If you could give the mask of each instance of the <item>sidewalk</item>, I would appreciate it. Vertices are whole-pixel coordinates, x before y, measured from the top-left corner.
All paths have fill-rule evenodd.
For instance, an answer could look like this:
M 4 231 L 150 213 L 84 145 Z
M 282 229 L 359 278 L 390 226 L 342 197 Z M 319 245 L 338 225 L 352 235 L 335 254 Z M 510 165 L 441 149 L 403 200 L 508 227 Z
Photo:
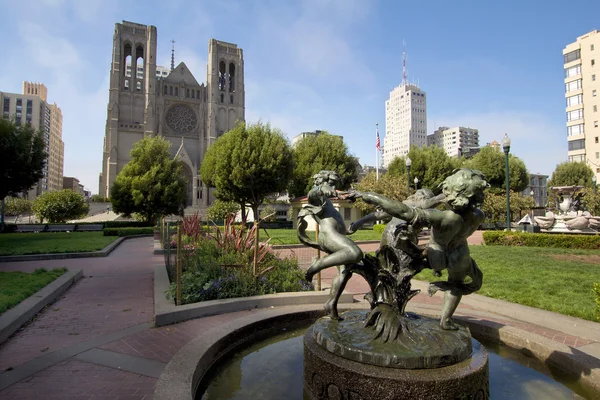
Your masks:
M 153 308 L 153 269 L 155 264 L 163 262 L 163 255 L 153 255 L 153 238 L 140 238 L 125 241 L 106 258 L 71 259 L 0 264 L 0 271 L 18 270 L 31 271 L 41 267 L 49 268 L 56 267 L 78 268 L 84 270 L 84 277 L 66 292 L 64 296 L 42 312 L 24 328 L 0 346 L 0 398 L 4 400 L 43 399 L 152 399 L 156 382 L 165 365 L 188 342 L 202 333 L 227 322 L 261 311 L 251 310 L 202 318 L 159 328 L 152 328 Z M 600 346 L 600 331 L 597 339 L 589 337 L 589 332 L 577 331 L 577 327 L 564 325 L 567 332 L 493 313 L 486 302 L 465 300 L 472 296 L 466 296 L 456 314 L 483 318 L 502 325 L 508 325 L 552 339 L 583 351 L 591 345 Z M 420 293 L 411 302 L 411 306 L 438 312 L 442 299 L 438 296 L 430 297 Z M 366 283 L 359 277 L 352 277 L 347 289 L 361 299 Z M 335 268 L 323 272 L 323 284 L 327 285 L 336 272 Z M 469 240 L 474 244 L 481 241 L 480 233 Z M 552 313 L 558 321 L 571 319 Z M 507 308 L 518 306 L 503 302 Z M 582 325 L 593 324 L 578 319 Z

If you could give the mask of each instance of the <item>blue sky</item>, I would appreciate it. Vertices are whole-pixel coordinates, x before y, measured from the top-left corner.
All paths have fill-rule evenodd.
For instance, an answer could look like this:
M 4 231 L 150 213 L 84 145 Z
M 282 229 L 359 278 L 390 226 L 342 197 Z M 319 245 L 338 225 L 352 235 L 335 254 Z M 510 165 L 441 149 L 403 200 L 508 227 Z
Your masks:
M 48 86 L 49 100 L 58 103 L 63 112 L 63 139 L 65 143 L 64 176 L 77 176 L 86 187 L 97 193 L 105 125 L 112 38 L 115 23 L 126 20 L 158 27 L 158 64 L 170 65 L 170 39 L 176 39 L 176 63 L 184 60 L 199 82 L 206 81 L 207 42 L 210 37 L 238 44 L 245 52 L 246 118 L 250 123 L 261 119 L 281 129 L 290 138 L 302 131 L 324 129 L 343 136 L 351 151 L 364 164 L 375 165 L 375 122 L 379 122 L 384 141 L 385 99 L 402 78 L 402 40 L 406 40 L 408 78 L 427 92 L 428 134 L 441 125 L 478 127 L 482 144 L 498 140 L 507 132 L 512 139 L 512 153 L 524 160 L 531 173 L 551 174 L 557 164 L 567 159 L 562 49 L 579 36 L 600 27 L 600 1 L 579 1 L 567 7 L 566 2 L 553 0 L 487 1 L 287 0 L 214 0 L 178 1 L 50 0 L 28 1 L 0 0 L 0 36 L 3 40 L 0 91 L 20 92 L 22 80 L 42 82 Z

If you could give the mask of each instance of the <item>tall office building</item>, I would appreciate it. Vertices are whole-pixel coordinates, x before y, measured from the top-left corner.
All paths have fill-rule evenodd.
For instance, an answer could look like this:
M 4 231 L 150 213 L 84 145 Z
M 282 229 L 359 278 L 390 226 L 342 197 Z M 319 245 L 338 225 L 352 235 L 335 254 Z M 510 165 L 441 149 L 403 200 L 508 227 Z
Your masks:
M 462 127 L 456 127 L 452 128 L 444 127 L 440 127 L 432 134 L 427 136 L 427 145 L 429 146 L 434 145 L 443 148 L 449 156 L 454 157 L 468 156 L 479 149 L 479 134 L 477 129 Z
M 426 146 L 427 140 L 426 94 L 416 84 L 409 84 L 404 81 L 401 85 L 395 88 L 390 92 L 390 96 L 386 103 L 386 127 L 383 150 L 383 167 L 386 168 L 392 161 L 396 157 L 401 157 L 405 155 L 409 152 L 411 146 L 422 147 Z
M 599 109 L 600 103 L 600 33 L 597 29 L 577 38 L 576 42 L 567 45 L 563 51 L 564 58 L 566 107 L 568 148 L 568 161 L 573 162 L 585 162 L 594 171 L 596 178 L 600 183 L 600 129 L 599 125 L 600 115 Z
M 19 125 L 30 123 L 34 129 L 43 131 L 44 136 L 45 150 L 48 155 L 44 168 L 42 179 L 28 191 L 28 197 L 32 199 L 47 191 L 61 190 L 63 185 L 64 149 L 64 143 L 62 139 L 62 111 L 55 103 L 51 104 L 47 102 L 47 89 L 43 83 L 22 82 L 22 94 L 0 92 L 0 103 L 3 107 L 2 118 L 13 119 Z
M 237 45 L 213 39 L 209 40 L 208 49 L 207 82 L 199 83 L 184 62 L 175 65 L 173 48 L 170 70 L 156 65 L 158 36 L 157 27 L 125 21 L 114 25 L 109 95 L 104 143 L 102 168 L 99 178 L 99 194 L 108 197 L 117 175 L 131 158 L 130 153 L 134 143 L 145 137 L 159 135 L 172 143 L 171 154 L 183 163 L 183 175 L 187 182 L 187 204 L 201 213 L 211 204 L 212 192 L 202 181 L 199 169 L 207 148 L 220 136 L 234 127 L 237 121 L 244 121 L 245 109 L 244 74 L 243 52 Z

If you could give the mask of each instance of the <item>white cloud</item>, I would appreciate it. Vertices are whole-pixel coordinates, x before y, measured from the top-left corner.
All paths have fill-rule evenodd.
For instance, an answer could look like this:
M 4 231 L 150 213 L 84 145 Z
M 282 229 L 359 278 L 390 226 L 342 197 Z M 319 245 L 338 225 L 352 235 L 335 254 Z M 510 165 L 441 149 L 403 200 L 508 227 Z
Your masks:
M 523 159 L 530 173 L 539 173 L 551 175 L 557 164 L 567 160 L 567 141 L 564 126 L 550 121 L 543 115 L 530 112 L 504 111 L 495 111 L 484 113 L 471 113 L 448 115 L 441 114 L 428 117 L 429 122 L 436 121 L 437 126 L 447 126 L 451 127 L 460 126 L 470 127 L 478 129 L 480 146 L 484 146 L 495 140 L 500 143 L 506 132 L 511 139 L 511 154 Z M 431 124 L 429 131 L 433 131 Z
M 40 66 L 53 69 L 59 69 L 63 68 L 71 70 L 78 69 L 81 65 L 81 58 L 73 45 L 66 39 L 59 37 L 53 36 L 40 25 L 30 22 L 24 22 L 19 25 L 19 35 L 26 48 L 26 54 L 32 57 Z

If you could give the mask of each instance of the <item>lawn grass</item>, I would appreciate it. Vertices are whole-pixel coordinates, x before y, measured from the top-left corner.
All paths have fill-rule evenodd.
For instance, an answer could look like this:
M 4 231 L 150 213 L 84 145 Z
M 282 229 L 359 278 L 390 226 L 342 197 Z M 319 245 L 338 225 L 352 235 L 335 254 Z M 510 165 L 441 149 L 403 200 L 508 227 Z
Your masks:
M 297 231 L 294 229 L 267 229 L 265 234 L 265 229 L 261 229 L 259 237 L 261 241 L 265 241 L 270 237 L 271 239 L 269 243 L 273 245 L 296 244 L 301 244 L 298 238 Z M 373 240 L 380 241 L 382 235 L 372 230 L 360 230 L 347 237 L 355 241 Z M 308 236 L 315 239 L 315 231 L 307 231 Z
M 486 246 L 470 246 L 471 254 L 483 272 L 483 286 L 477 293 L 486 296 L 580 318 L 595 321 L 595 305 L 593 287 L 593 282 L 600 282 L 600 250 L 580 250 L 524 247 Z M 430 281 L 441 279 L 433 277 L 429 270 L 425 270 L 414 278 Z M 448 278 L 445 271 L 443 278 Z
M 117 236 L 103 236 L 103 232 L 76 232 L 68 233 L 64 232 L 52 233 L 10 233 L 0 234 L 0 256 L 35 254 L 84 252 L 101 250 L 109 244 L 116 240 Z
M 67 271 L 65 268 L 56 268 L 49 271 L 42 269 L 37 269 L 34 273 L 14 272 L 0 272 L 0 314 L 15 306 L 25 299 L 44 287 Z

